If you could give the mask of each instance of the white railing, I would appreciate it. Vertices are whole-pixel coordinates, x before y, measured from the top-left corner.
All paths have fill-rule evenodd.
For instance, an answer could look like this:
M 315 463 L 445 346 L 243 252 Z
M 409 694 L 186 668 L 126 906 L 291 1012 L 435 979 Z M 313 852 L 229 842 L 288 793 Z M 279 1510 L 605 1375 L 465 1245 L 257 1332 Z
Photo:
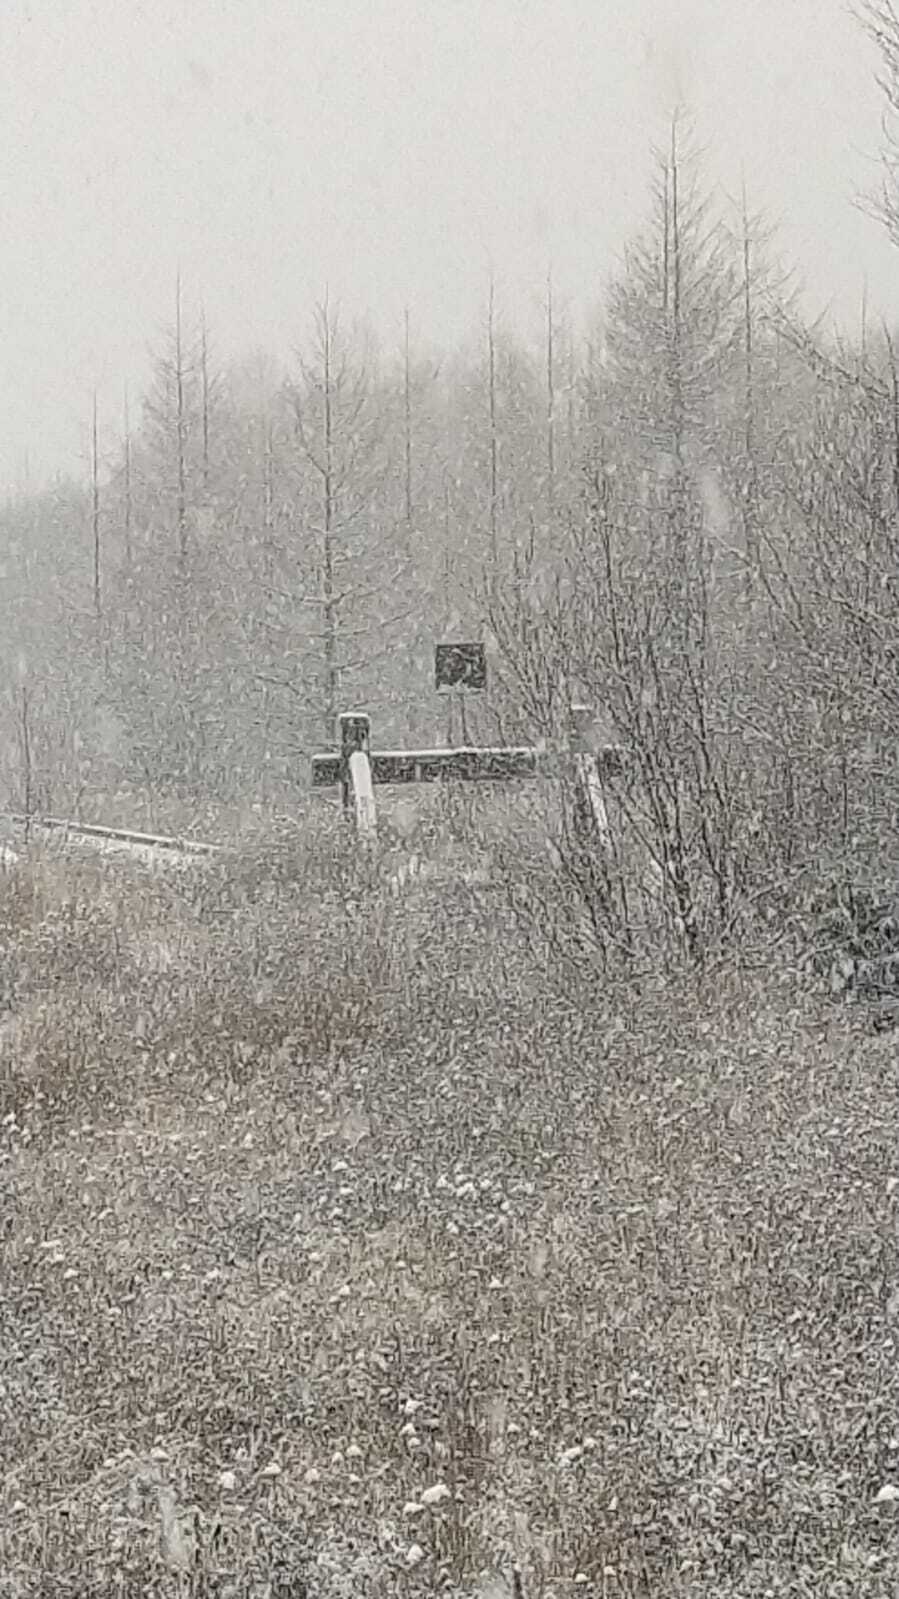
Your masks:
M 27 815 L 20 813 L 5 813 L 1 819 L 26 832 L 42 832 L 101 843 L 118 843 L 147 849 L 160 850 L 182 855 L 211 856 L 221 853 L 223 846 L 203 841 L 150 834 L 130 829 L 119 829 L 93 824 L 77 822 L 62 818 Z

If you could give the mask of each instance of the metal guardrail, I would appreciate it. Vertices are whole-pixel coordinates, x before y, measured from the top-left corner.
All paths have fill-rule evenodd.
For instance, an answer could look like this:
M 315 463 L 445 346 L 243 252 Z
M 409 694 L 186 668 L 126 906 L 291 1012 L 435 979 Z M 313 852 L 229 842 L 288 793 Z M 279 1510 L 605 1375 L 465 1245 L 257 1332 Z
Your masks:
M 223 847 L 209 842 L 148 834 L 130 829 L 116 829 L 94 824 L 78 823 L 62 818 L 29 816 L 19 813 L 5 813 L 2 819 L 19 827 L 63 834 L 67 836 L 128 844 L 189 855 L 211 856 L 223 853 Z

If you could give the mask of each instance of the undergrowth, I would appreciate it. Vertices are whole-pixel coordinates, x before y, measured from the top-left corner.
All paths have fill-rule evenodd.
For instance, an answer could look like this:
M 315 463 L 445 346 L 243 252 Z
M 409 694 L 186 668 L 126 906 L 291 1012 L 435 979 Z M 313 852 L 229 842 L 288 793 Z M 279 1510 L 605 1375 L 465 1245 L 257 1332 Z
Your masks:
M 401 1592 L 512 1593 L 515 1571 L 526 1599 L 564 1595 L 894 1595 L 899 1559 L 897 1200 L 899 1073 L 890 1037 L 856 1034 L 846 1013 L 800 993 L 782 974 L 727 969 L 629 990 L 520 936 L 506 894 L 480 882 L 414 880 L 391 890 L 381 858 L 359 859 L 320 840 L 301 854 L 284 844 L 178 876 L 133 878 L 117 868 L 30 860 L 0 882 L 7 1010 L 0 1040 L 0 1452 L 0 1595 L 303 1595 L 334 1599 Z

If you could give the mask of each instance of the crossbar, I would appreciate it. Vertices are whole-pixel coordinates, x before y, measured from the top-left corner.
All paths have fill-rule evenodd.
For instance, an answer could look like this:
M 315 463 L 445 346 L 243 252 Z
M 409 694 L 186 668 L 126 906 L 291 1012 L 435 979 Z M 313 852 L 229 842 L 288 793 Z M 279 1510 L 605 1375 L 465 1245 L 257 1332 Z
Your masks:
M 370 751 L 371 782 L 376 785 L 402 785 L 451 779 L 457 781 L 509 781 L 550 776 L 567 768 L 571 758 L 559 753 L 524 746 L 520 747 L 460 747 L 413 751 Z M 312 756 L 312 787 L 318 788 L 335 786 L 342 781 L 343 757 L 338 752 Z M 596 752 L 597 767 L 603 776 L 618 775 L 624 767 L 623 752 L 619 746 L 609 745 Z
M 129 829 L 117 829 L 95 824 L 77 823 L 61 818 L 7 813 L 5 819 L 20 827 L 37 829 L 101 841 L 118 842 L 183 854 L 212 855 L 221 853 L 221 846 L 198 840 L 152 835 Z

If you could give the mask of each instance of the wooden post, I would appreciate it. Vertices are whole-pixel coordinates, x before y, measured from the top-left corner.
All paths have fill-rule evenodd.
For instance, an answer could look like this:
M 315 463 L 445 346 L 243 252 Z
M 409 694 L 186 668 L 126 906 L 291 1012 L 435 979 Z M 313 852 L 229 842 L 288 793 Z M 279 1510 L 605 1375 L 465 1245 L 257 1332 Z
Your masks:
M 571 729 L 570 747 L 574 753 L 585 753 L 589 751 L 590 745 L 590 735 L 594 720 L 592 707 L 578 703 L 570 706 Z
M 571 733 L 570 746 L 574 756 L 576 781 L 579 799 L 589 827 L 605 851 L 611 848 L 611 838 L 607 812 L 597 758 L 591 746 L 591 733 L 594 719 L 592 709 L 582 704 L 572 704 L 571 709 Z
M 346 817 L 353 813 L 353 802 L 350 763 L 351 756 L 358 751 L 363 752 L 367 758 L 370 748 L 370 718 L 366 713 L 356 712 L 345 712 L 338 717 L 340 752 L 340 778 L 343 810 Z

